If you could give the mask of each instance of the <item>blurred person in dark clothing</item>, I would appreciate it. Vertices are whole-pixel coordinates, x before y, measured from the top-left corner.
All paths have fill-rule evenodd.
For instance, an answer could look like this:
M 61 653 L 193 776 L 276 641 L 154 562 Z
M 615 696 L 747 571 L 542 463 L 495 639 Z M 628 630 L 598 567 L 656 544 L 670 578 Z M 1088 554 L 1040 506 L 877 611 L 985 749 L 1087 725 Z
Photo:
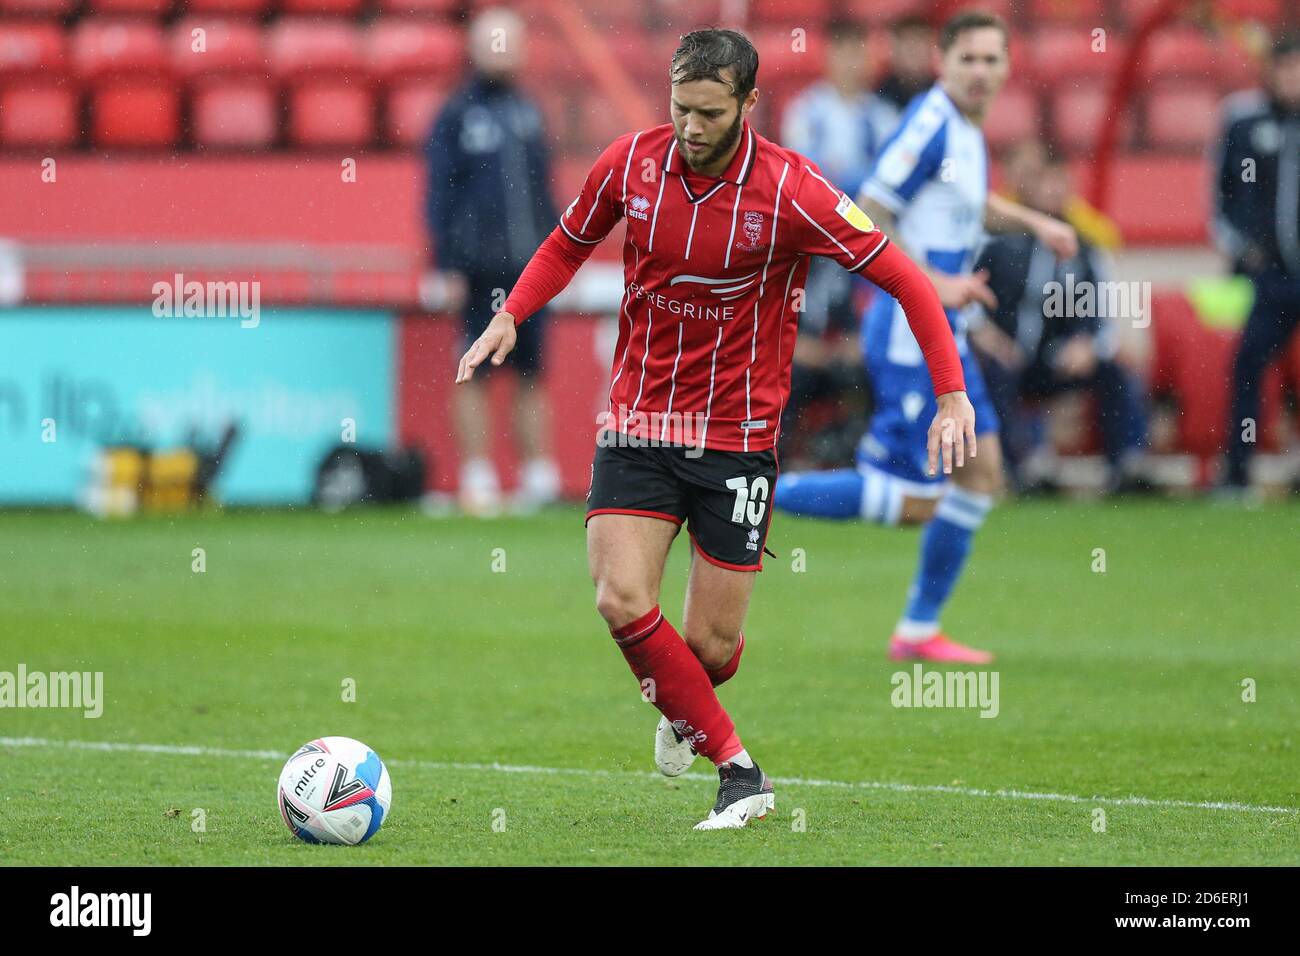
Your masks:
M 1300 322 L 1300 34 L 1290 34 L 1274 42 L 1265 89 L 1236 94 L 1225 101 L 1223 129 L 1218 146 L 1215 234 L 1220 249 L 1231 259 L 1234 272 L 1248 276 L 1254 287 L 1254 304 L 1242 333 L 1233 367 L 1233 393 L 1222 487 L 1229 496 L 1244 493 L 1249 483 L 1249 468 L 1259 411 L 1259 388 L 1264 371 L 1288 342 Z
M 998 306 L 970 332 L 1003 429 L 1005 459 L 1014 486 L 1028 491 L 1020 469 L 1038 438 L 1022 402 L 1047 399 L 1069 391 L 1086 390 L 1095 397 L 1105 454 L 1110 467 L 1108 491 L 1145 491 L 1151 488 L 1143 475 L 1146 438 L 1146 412 L 1135 377 L 1114 360 L 1118 345 L 1113 322 L 1120 317 L 1104 314 L 1112 297 L 1101 291 L 1108 275 L 1103 255 L 1081 238 L 1078 255 L 1063 261 L 1030 234 L 1003 234 L 988 242 L 977 259 L 976 274 L 984 272 Z M 1054 217 L 1062 218 L 1071 187 L 1067 170 L 1060 163 L 1046 159 L 1036 182 L 1029 184 L 1023 199 L 1029 206 Z M 1091 287 L 1093 307 L 1076 307 L 1087 300 L 1072 293 Z
M 935 83 L 934 64 L 935 30 L 925 18 L 916 14 L 897 18 L 890 26 L 890 60 L 889 71 L 878 86 L 877 94 L 892 105 L 900 115 L 914 97 L 926 91 Z
M 492 318 L 538 245 L 551 231 L 559 217 L 550 192 L 550 163 L 540 111 L 516 84 L 525 62 L 523 22 L 511 11 L 491 8 L 478 16 L 469 27 L 470 76 L 437 116 L 426 149 L 428 168 L 427 216 L 441 286 L 448 291 L 449 307 L 462 313 L 462 350 L 476 339 Z M 560 480 L 549 450 L 550 421 L 548 397 L 540 380 L 546 318 L 543 314 L 521 327 L 512 367 L 519 376 L 514 405 L 514 436 L 522 467 L 516 506 L 527 510 L 557 498 Z M 485 384 L 476 380 L 455 391 L 453 412 L 462 456 L 459 490 L 461 505 L 468 513 L 494 515 L 501 505 L 500 480 L 488 456 L 491 427 Z

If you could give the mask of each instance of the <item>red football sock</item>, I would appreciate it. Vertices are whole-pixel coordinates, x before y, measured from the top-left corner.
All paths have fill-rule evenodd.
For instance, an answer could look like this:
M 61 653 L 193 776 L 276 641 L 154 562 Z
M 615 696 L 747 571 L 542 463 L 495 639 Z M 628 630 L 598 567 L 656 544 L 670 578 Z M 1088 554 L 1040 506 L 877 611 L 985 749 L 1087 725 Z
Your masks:
M 724 763 L 743 749 L 732 722 L 714 693 L 708 673 L 685 642 L 657 607 L 626 626 L 610 631 L 644 690 L 658 709 L 694 747 L 697 753 L 706 756 L 716 764 Z
M 744 647 L 744 636 L 741 632 L 734 654 L 731 659 L 719 668 L 713 669 L 706 668 L 712 684 L 716 688 L 732 678 L 737 672 Z

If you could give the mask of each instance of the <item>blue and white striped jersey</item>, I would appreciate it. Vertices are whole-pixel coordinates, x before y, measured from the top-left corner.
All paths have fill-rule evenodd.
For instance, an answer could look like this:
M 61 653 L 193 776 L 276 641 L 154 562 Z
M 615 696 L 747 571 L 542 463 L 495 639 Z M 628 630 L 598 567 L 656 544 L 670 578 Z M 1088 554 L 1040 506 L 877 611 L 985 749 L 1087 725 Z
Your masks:
M 963 116 L 938 84 L 911 102 L 898 126 L 882 148 L 862 192 L 897 215 L 897 238 L 907 250 L 937 270 L 957 275 L 970 267 L 983 231 L 983 219 L 988 193 L 988 160 L 982 129 Z

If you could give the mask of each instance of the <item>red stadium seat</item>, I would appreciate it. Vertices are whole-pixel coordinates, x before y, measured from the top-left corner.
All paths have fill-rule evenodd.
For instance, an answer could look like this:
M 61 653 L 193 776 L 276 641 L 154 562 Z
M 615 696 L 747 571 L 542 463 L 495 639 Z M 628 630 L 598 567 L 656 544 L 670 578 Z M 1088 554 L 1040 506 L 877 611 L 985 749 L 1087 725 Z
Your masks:
M 789 31 L 781 28 L 767 28 L 751 33 L 751 39 L 759 55 L 760 70 L 766 70 L 769 76 L 776 72 L 789 81 L 801 80 L 811 82 L 821 77 L 824 69 L 825 49 L 820 32 L 809 31 L 809 35 L 805 37 L 802 51 L 794 48 L 794 40 Z M 666 73 L 667 57 L 656 64 L 662 76 Z
M 788 24 L 792 27 L 802 25 L 807 27 L 824 22 L 832 11 L 832 0 L 749 0 L 748 11 L 752 24 L 757 28 Z
M 571 142 L 570 128 L 573 124 L 571 117 L 575 113 L 572 93 L 559 86 L 540 86 L 535 89 L 530 89 L 529 93 L 542 113 L 547 140 L 553 143 L 567 144 Z
M 1252 20 L 1271 26 L 1279 26 L 1283 20 L 1283 0 L 1216 0 L 1215 11 L 1221 18 L 1231 20 Z
M 1200 321 L 1184 295 L 1177 293 L 1153 295 L 1152 339 L 1154 348 L 1153 383 L 1158 390 L 1172 393 L 1179 406 L 1180 444 L 1183 450 L 1206 460 L 1216 457 L 1223 449 L 1230 404 L 1231 371 L 1240 333 L 1210 328 Z M 1278 362 L 1266 370 L 1260 389 L 1261 410 L 1258 437 L 1262 449 L 1276 450 L 1282 375 Z
M 366 147 L 374 139 L 374 106 L 368 86 L 349 83 L 345 78 L 317 80 L 300 84 L 289 91 L 289 138 L 292 145 L 303 147 Z
M 1153 35 L 1144 55 L 1141 67 L 1143 76 L 1154 80 L 1174 78 L 1194 78 L 1212 82 L 1216 76 L 1217 51 L 1215 45 L 1208 40 L 1203 33 L 1193 27 L 1175 26 L 1159 31 Z
M 1078 153 L 1094 148 L 1104 122 L 1122 121 L 1118 118 L 1106 115 L 1108 105 L 1107 92 L 1103 86 L 1096 84 L 1088 84 L 1057 89 L 1052 99 L 1052 116 L 1057 140 L 1068 150 Z M 1126 105 L 1122 120 L 1123 125 L 1120 143 L 1131 142 L 1133 126 L 1132 116 Z
M 212 20 L 200 17 L 191 17 L 177 23 L 172 30 L 171 38 L 172 62 L 177 72 L 187 77 L 196 78 L 223 73 L 265 73 L 266 59 L 263 43 L 263 31 L 254 23 L 247 20 Z
M 163 34 L 157 24 L 142 21 L 107 20 L 100 18 L 83 20 L 75 29 L 72 35 L 73 64 L 79 76 L 93 80 L 108 76 L 135 73 L 165 74 L 169 70 L 170 60 Z
M 449 83 L 463 72 L 464 40 L 460 31 L 442 24 L 416 20 L 386 19 L 375 21 L 364 36 L 365 49 L 371 75 L 387 82 L 400 77 L 444 77 Z
M 96 14 L 111 15 L 140 16 L 155 18 L 162 17 L 172 6 L 171 0 L 88 0 L 87 5 L 88 10 Z
M 1110 193 L 1103 210 L 1114 219 L 1126 241 L 1132 244 L 1193 244 L 1207 241 L 1207 228 L 1211 213 L 1209 207 L 1209 174 L 1204 156 L 1142 155 L 1120 156 L 1112 169 Z M 1073 170 L 1076 182 L 1087 183 L 1091 164 L 1085 159 Z
M 172 78 L 171 63 L 164 36 L 158 25 L 150 21 L 101 18 L 84 19 L 72 32 L 72 57 L 74 68 L 79 76 L 90 81 L 91 136 L 95 145 L 105 147 L 166 147 L 174 145 L 180 137 L 180 94 Z
M 162 80 L 142 77 L 118 79 L 97 88 L 92 97 L 92 136 L 96 145 L 109 148 L 120 147 L 170 147 L 178 142 L 180 130 L 180 96 L 174 85 Z
M 1167 149 L 1203 150 L 1216 134 L 1220 99 L 1216 91 L 1205 86 L 1160 86 L 1150 93 L 1147 100 L 1147 133 L 1151 146 Z
M 1030 0 L 1028 13 L 1033 22 L 1067 22 L 1090 26 L 1102 24 L 1107 14 L 1105 0 Z
M 1115 31 L 1110 31 L 1105 38 L 1104 50 L 1094 50 L 1095 44 L 1090 30 L 1076 27 L 1050 27 L 1033 33 L 1028 42 L 1028 59 L 1035 75 L 1051 88 L 1063 81 L 1085 78 L 1096 80 L 1117 71 L 1124 57 L 1124 43 Z M 1013 75 L 1018 70 L 1018 61 L 1013 58 Z
M 1135 28 L 1146 20 L 1165 0 L 1125 0 L 1125 2 L 1114 5 L 1114 12 L 1120 16 L 1120 22 L 1126 25 L 1129 29 Z
M 362 8 L 364 0 L 280 0 L 280 10 L 288 14 L 329 15 L 351 17 L 356 15 Z
M 270 147 L 274 144 L 278 130 L 278 103 L 276 93 L 267 81 L 251 77 L 219 80 L 201 83 L 192 96 L 192 130 L 195 143 L 202 146 L 246 149 Z
M 460 0 L 380 0 L 380 9 L 388 14 L 425 16 L 449 19 L 456 13 L 460 5 Z
M 997 99 L 988 114 L 984 126 L 984 133 L 990 147 L 999 150 L 1027 139 L 1039 139 L 1041 130 L 1038 99 L 1034 92 L 1024 86 L 1010 86 L 1000 92 Z
M 270 28 L 268 42 L 272 68 L 278 76 L 290 78 L 307 74 L 361 73 L 364 67 L 364 59 L 358 33 L 353 25 L 344 21 L 324 21 L 287 18 L 280 21 Z
M 924 15 L 930 12 L 932 4 L 919 0 L 849 0 L 845 13 L 854 18 L 873 25 L 887 25 L 892 21 L 904 16 L 917 14 Z
M 525 51 L 529 79 L 541 83 L 573 83 L 575 68 L 582 69 L 582 60 L 576 56 L 575 51 L 558 36 L 550 35 L 534 35 L 527 38 Z M 662 49 L 663 35 L 656 33 L 650 33 L 640 37 L 610 36 L 605 38 L 609 49 L 618 59 L 621 65 L 634 76 L 646 66 L 635 58 L 630 58 L 626 55 L 628 45 L 635 43 L 645 59 L 653 59 L 655 50 Z M 662 67 L 660 72 L 666 75 L 666 67 Z
M 52 19 L 62 17 L 70 13 L 77 4 L 78 0 L 0 0 L 0 15 L 6 16 L 28 16 L 43 17 Z
M 1223 36 L 1218 52 L 1216 79 L 1222 91 L 1227 92 L 1260 85 L 1263 73 L 1263 64 L 1259 56 L 1248 47 L 1241 36 Z
M 422 144 L 428 136 L 438 112 L 451 90 L 443 84 L 425 81 L 405 83 L 391 90 L 387 98 L 386 111 L 385 135 L 392 144 L 400 146 L 416 146 Z
M 12 74 L 40 71 L 44 73 L 61 73 L 65 63 L 66 46 L 64 32 L 60 26 L 53 22 L 2 22 L 0 26 L 0 76 Z
M 76 144 L 79 135 L 78 96 L 70 85 L 44 80 L 35 79 L 7 84 L 0 92 L 0 145 L 7 147 L 68 147 Z
M 271 6 L 271 0 L 187 0 L 185 7 L 186 12 L 191 15 L 195 14 L 251 17 L 260 15 Z

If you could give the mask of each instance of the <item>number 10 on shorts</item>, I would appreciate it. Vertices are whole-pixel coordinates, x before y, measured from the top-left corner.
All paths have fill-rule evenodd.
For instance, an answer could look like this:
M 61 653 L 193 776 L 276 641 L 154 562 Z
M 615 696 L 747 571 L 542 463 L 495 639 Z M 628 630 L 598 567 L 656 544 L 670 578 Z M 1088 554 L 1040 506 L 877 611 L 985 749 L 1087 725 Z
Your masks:
M 769 482 L 766 476 L 757 476 L 751 485 L 745 476 L 737 476 L 726 481 L 726 487 L 735 491 L 736 495 L 732 518 L 733 523 L 744 523 L 747 517 L 749 525 L 756 526 L 761 524 L 764 515 L 769 494 Z

